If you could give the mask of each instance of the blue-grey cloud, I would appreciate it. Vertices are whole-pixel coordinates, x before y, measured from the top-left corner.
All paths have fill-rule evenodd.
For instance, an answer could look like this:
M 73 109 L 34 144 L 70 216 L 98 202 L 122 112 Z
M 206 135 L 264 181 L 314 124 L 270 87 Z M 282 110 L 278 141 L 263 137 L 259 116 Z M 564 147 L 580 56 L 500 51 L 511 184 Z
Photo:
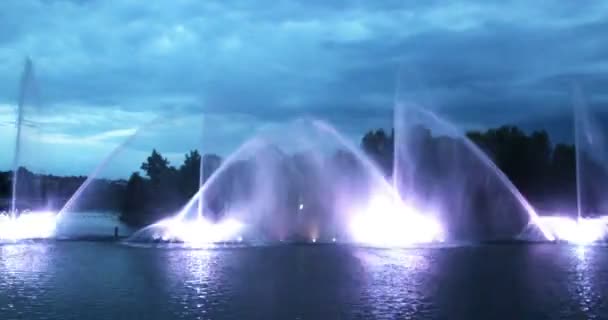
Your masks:
M 272 2 L 175 0 L 142 3 L 134 0 L 115 2 L 102 1 L 10 0 L 0 4 L 0 109 L 5 124 L 16 101 L 20 73 L 26 55 L 33 58 L 42 101 L 28 115 L 43 126 L 47 141 L 54 141 L 58 160 L 86 146 L 88 159 L 63 170 L 59 164 L 52 169 L 67 172 L 84 171 L 136 128 L 157 117 L 190 117 L 192 123 L 165 130 L 151 129 L 131 147 L 138 155 L 155 145 L 176 157 L 197 144 L 202 112 L 207 119 L 204 144 L 210 150 L 226 155 L 260 127 L 303 117 L 315 117 L 329 121 L 354 140 L 368 128 L 390 126 L 395 98 L 412 100 L 434 110 L 465 128 L 491 126 L 506 123 L 533 124 L 550 129 L 559 139 L 567 139 L 569 128 L 542 124 L 571 114 L 570 91 L 574 82 L 582 86 L 593 107 L 601 110 L 606 104 L 606 77 L 608 45 L 604 40 L 608 27 L 608 5 L 598 1 L 571 2 L 487 1 L 309 1 L 297 0 Z M 10 134 L 10 126 L 0 129 Z

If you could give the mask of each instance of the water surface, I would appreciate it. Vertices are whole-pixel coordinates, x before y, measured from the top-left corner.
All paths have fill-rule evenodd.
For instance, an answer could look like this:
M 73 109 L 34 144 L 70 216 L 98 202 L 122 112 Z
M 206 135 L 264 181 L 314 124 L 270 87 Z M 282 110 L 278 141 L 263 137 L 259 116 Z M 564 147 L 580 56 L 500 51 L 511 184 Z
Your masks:
M 176 248 L 143 248 L 108 242 L 72 242 L 68 241 L 0 245 L 0 319 L 294 319 L 558 319 L 600 319 L 608 317 L 608 303 L 604 298 L 608 293 L 608 248 L 595 247 L 584 250 L 576 247 L 555 245 L 498 245 L 390 250 L 325 245 L 307 246 L 283 246 L 195 250 Z

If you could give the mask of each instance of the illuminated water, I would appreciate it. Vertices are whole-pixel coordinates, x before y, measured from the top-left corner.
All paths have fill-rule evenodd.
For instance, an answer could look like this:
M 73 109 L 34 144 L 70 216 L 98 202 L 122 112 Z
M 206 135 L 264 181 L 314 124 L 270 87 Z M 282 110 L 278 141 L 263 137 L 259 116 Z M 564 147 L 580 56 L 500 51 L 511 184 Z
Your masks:
M 416 202 L 430 202 L 440 209 L 440 221 L 447 230 L 449 238 L 468 239 L 517 238 L 527 228 L 535 229 L 537 235 L 531 236 L 527 235 L 522 238 L 552 240 L 556 238 L 547 227 L 541 222 L 535 209 L 486 153 L 454 125 L 430 111 L 413 106 L 399 104 L 395 106 L 393 183 L 403 198 L 412 198 Z M 492 199 L 483 209 L 485 199 Z
M 275 243 L 292 240 L 312 242 L 373 244 L 377 246 L 399 246 L 443 240 L 441 223 L 435 220 L 435 214 L 427 214 L 426 210 L 402 201 L 372 159 L 329 124 L 319 120 L 303 118 L 266 128 L 249 139 L 230 155 L 183 207 L 170 218 L 159 221 L 140 230 L 130 240 L 134 242 L 161 241 L 175 241 L 193 243 L 197 245 L 216 242 L 237 241 Z
M 49 242 L 45 243 L 0 246 L 0 319 L 331 319 L 602 319 L 608 311 L 608 264 L 608 248 L 592 247 L 584 251 L 572 246 L 546 245 L 501 245 L 469 247 L 390 250 L 369 249 L 340 246 L 287 246 L 202 250 L 133 247 L 107 242 Z

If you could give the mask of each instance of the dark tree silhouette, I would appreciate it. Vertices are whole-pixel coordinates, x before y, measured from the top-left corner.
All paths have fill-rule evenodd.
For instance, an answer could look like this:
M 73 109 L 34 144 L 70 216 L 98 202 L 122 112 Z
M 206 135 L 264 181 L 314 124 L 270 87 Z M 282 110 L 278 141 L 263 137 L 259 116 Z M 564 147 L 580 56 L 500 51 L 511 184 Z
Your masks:
M 524 195 L 538 208 L 550 210 L 576 207 L 576 167 L 575 150 L 572 145 L 562 144 L 553 145 L 545 131 L 536 131 L 528 134 L 513 126 L 503 126 L 495 129 L 468 132 L 466 136 L 490 157 Z M 121 211 L 124 222 L 135 225 L 148 224 L 173 214 L 198 191 L 202 157 L 203 181 L 207 181 L 220 166 L 223 160 L 218 156 L 211 154 L 200 155 L 196 149 L 185 154 L 183 162 L 175 167 L 155 149 L 140 166 L 141 172 L 134 172 L 127 182 L 96 179 L 81 208 L 92 209 L 104 208 Z M 423 168 L 416 168 L 416 184 L 432 186 L 427 192 L 433 192 L 432 188 L 450 188 L 450 179 L 463 178 L 463 173 L 449 173 L 455 167 L 446 165 L 445 158 L 452 154 L 466 162 L 470 160 L 461 154 L 470 153 L 462 143 L 453 137 L 433 136 L 428 128 L 418 127 L 407 138 L 415 140 L 416 148 L 415 161 L 425 164 Z M 36 174 L 20 167 L 18 194 L 25 206 L 44 205 L 49 208 L 60 208 L 87 177 L 63 177 Z M 291 180 L 283 183 L 288 190 L 289 198 L 284 206 L 293 210 L 303 198 L 309 204 L 308 209 L 312 210 L 314 204 L 318 204 L 316 210 L 331 210 L 331 191 L 325 191 L 321 185 L 318 190 L 309 190 L 308 185 L 320 183 L 322 177 L 306 164 L 304 155 L 286 157 L 281 161 L 280 178 Z M 255 162 L 251 160 L 241 160 L 231 164 L 209 189 L 205 196 L 205 204 L 214 216 L 221 215 L 224 209 L 233 199 L 246 197 L 254 191 L 253 178 L 259 173 Z M 366 191 L 356 183 L 366 174 L 357 159 L 348 150 L 339 150 L 324 160 L 332 169 L 344 191 L 363 196 Z M 394 133 L 380 129 L 367 132 L 361 139 L 361 148 L 388 177 L 393 175 Z M 483 190 L 471 190 L 471 210 L 478 214 L 491 209 L 494 200 Z M 0 196 L 4 199 L 2 206 L 5 210 L 10 203 L 12 172 L 0 172 Z M 588 169 L 587 177 L 604 177 L 608 185 L 608 177 L 601 166 L 586 155 L 582 155 Z M 586 199 L 590 208 L 599 210 L 600 196 L 594 195 Z M 462 171 L 475 175 L 474 169 L 462 163 Z M 491 225 L 479 226 L 480 233 L 493 229 Z M 272 159 L 273 151 L 268 149 L 259 161 L 265 157 Z M 434 176 L 447 180 L 435 181 Z
M 161 177 L 166 174 L 169 169 L 169 161 L 165 158 L 162 157 L 160 153 L 159 153 L 154 149 L 151 154 L 147 159 L 147 161 L 142 164 L 141 168 L 147 175 L 152 181 L 152 182 L 157 184 L 160 183 Z
M 180 181 L 179 185 L 181 193 L 186 197 L 190 197 L 198 190 L 199 184 L 199 178 L 201 161 L 201 157 L 198 151 L 194 150 L 186 154 L 185 157 L 184 162 L 179 169 Z
M 144 209 L 147 201 L 146 188 L 146 180 L 137 172 L 133 173 L 128 181 L 125 192 L 126 194 L 122 217 L 125 222 L 132 224 L 138 224 L 145 223 L 146 219 L 142 216 L 147 212 Z
M 391 174 L 392 170 L 394 147 L 393 148 L 394 140 L 394 133 L 393 131 L 389 137 L 384 130 L 380 129 L 379 130 L 367 132 L 362 139 L 361 145 L 364 152 L 368 154 L 371 158 L 377 162 L 380 167 L 387 176 Z

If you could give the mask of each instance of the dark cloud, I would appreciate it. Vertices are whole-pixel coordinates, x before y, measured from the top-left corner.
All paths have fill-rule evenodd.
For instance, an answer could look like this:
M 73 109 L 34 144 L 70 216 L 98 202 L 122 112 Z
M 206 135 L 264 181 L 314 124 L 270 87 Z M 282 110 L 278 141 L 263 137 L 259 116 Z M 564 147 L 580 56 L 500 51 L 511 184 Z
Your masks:
M 567 137 L 568 127 L 544 123 L 560 123 L 571 114 L 570 93 L 573 82 L 582 86 L 593 107 L 599 110 L 605 109 L 608 60 L 608 45 L 604 40 L 608 27 L 608 6 L 601 2 L 574 3 L 559 1 L 532 3 L 525 1 L 380 1 L 354 1 L 288 0 L 265 3 L 246 1 L 200 1 L 190 0 L 138 2 L 10 0 L 2 3 L 0 13 L 0 96 L 0 105 L 10 109 L 15 100 L 19 75 L 25 56 L 31 56 L 35 63 L 44 108 L 38 111 L 38 118 L 46 119 L 47 131 L 63 142 L 111 137 L 106 143 L 116 143 L 118 136 L 157 116 L 186 116 L 203 112 L 215 119 L 208 143 L 217 145 L 218 152 L 227 154 L 258 127 L 302 117 L 314 117 L 329 121 L 353 139 L 372 127 L 390 127 L 394 101 L 408 100 L 432 109 L 463 127 L 483 127 L 511 122 L 549 128 L 556 137 Z M 187 130 L 176 130 L 156 142 L 165 144 L 168 151 L 177 153 L 194 145 Z M 140 151 L 152 145 L 143 142 L 138 144 Z

